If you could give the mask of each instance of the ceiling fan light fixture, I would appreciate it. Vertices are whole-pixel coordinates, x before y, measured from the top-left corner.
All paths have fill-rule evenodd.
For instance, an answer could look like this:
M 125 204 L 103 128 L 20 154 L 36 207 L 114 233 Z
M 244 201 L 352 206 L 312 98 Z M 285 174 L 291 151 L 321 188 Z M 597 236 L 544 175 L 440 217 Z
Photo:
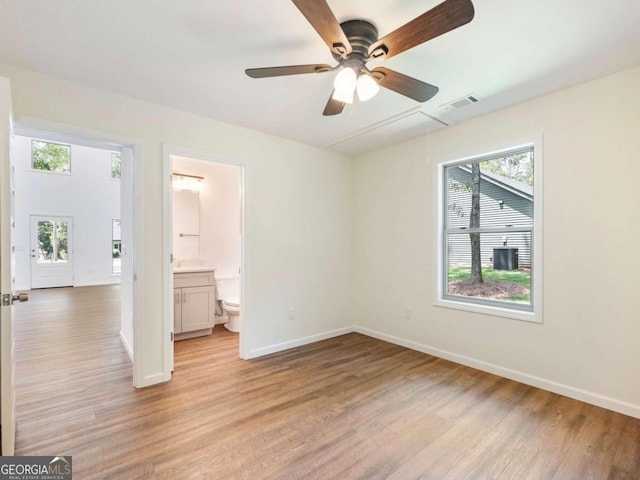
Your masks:
M 380 88 L 377 82 L 371 76 L 366 74 L 362 74 L 357 80 L 357 92 L 359 100 L 363 102 L 368 100 L 374 97 L 378 93 Z
M 332 99 L 343 103 L 352 104 L 354 99 L 354 92 L 353 90 L 349 91 L 341 91 L 337 89 L 334 89 L 334 92 L 332 96 Z
M 347 103 L 353 103 L 353 96 L 356 89 L 357 81 L 357 75 L 354 69 L 347 67 L 341 70 L 336 76 L 334 82 L 334 91 L 333 99 Z

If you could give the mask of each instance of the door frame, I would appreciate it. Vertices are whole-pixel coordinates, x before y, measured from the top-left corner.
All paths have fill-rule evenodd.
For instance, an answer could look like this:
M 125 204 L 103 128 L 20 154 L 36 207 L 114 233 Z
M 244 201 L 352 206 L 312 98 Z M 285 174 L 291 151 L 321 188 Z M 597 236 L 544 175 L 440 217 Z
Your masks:
M 71 257 L 70 265 L 66 266 L 71 269 L 71 283 L 68 285 L 55 285 L 51 287 L 34 287 L 37 288 L 55 288 L 59 286 L 69 287 L 75 285 L 75 276 L 74 263 L 75 259 L 74 244 L 74 226 L 73 222 L 74 218 L 72 215 L 53 215 L 29 213 L 29 223 L 30 221 L 29 236 L 30 243 L 29 248 L 30 252 L 29 279 L 30 277 L 29 286 L 30 290 L 34 289 L 33 284 L 33 276 L 34 262 L 32 253 L 35 232 L 33 230 L 33 226 L 34 218 L 51 219 L 68 219 L 71 233 L 68 237 L 68 256 Z
M 250 311 L 245 307 L 250 300 L 248 295 L 246 279 L 250 270 L 245 252 L 248 251 L 249 235 L 247 218 L 248 178 L 246 162 L 233 158 L 223 157 L 214 153 L 167 143 L 162 143 L 163 197 L 163 234 L 162 238 L 163 250 L 163 314 L 164 336 L 163 346 L 164 358 L 164 380 L 170 380 L 173 367 L 174 354 L 172 336 L 174 319 L 173 314 L 173 305 L 172 220 L 172 156 L 179 156 L 240 167 L 241 189 L 241 227 L 242 231 L 241 240 L 241 297 L 243 304 L 243 312 Z M 250 332 L 248 328 L 249 323 L 244 313 L 240 318 L 239 357 L 243 359 L 249 358 L 248 348 Z
M 147 378 L 144 368 L 145 336 L 137 333 L 144 331 L 144 259 L 143 250 L 144 240 L 143 217 L 144 171 L 143 140 L 136 138 L 114 133 L 27 116 L 19 116 L 14 119 L 14 134 L 33 137 L 43 136 L 54 141 L 82 145 L 110 150 L 116 150 L 124 147 L 133 150 L 133 199 L 132 212 L 134 229 L 133 234 L 133 272 L 133 343 L 132 347 L 133 387 L 141 388 L 158 382 L 155 376 Z M 126 211 L 121 207 L 121 216 Z

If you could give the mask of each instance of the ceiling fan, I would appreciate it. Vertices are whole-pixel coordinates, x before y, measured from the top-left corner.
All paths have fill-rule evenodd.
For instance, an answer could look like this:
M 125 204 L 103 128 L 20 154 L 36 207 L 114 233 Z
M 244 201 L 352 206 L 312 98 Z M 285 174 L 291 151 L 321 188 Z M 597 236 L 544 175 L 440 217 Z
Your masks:
M 244 73 L 253 78 L 260 78 L 313 73 L 322 73 L 340 70 L 334 81 L 334 88 L 323 112 L 324 116 L 340 114 L 343 110 L 346 103 L 352 103 L 356 90 L 360 101 L 365 101 L 374 96 L 381 86 L 406 96 L 419 102 L 425 102 L 437 94 L 438 87 L 383 67 L 379 67 L 369 70 L 366 64 L 370 61 L 387 59 L 470 22 L 474 16 L 474 7 L 470 0 L 446 0 L 433 8 L 380 39 L 376 27 L 366 20 L 350 20 L 339 24 L 325 0 L 292 0 L 297 7 L 326 43 L 338 64 L 334 66 L 323 64 L 315 64 L 246 69 Z

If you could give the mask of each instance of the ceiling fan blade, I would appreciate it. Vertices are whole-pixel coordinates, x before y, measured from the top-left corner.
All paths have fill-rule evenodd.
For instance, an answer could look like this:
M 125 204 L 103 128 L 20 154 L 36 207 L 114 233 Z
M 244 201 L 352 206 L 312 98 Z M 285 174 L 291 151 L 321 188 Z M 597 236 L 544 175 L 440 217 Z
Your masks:
M 318 33 L 327 45 L 331 51 L 341 56 L 345 56 L 351 52 L 352 48 L 345 34 L 326 1 L 327 0 L 292 0 L 296 6 Z
M 471 0 L 445 0 L 445 1 L 382 38 L 370 46 L 369 53 L 371 57 L 380 59 L 389 58 L 470 22 L 474 16 L 474 8 Z
M 438 93 L 439 88 L 403 74 L 383 67 L 380 67 L 370 71 L 380 86 L 384 87 L 408 97 L 419 102 L 425 102 L 430 99 Z
M 245 72 L 250 78 L 261 78 L 312 73 L 321 73 L 333 70 L 330 65 L 322 64 L 313 64 L 311 65 L 305 65 L 285 66 L 261 68 L 246 69 Z
M 343 110 L 346 103 L 333 99 L 334 90 L 332 90 L 331 94 L 323 112 L 323 116 L 330 116 L 340 114 Z

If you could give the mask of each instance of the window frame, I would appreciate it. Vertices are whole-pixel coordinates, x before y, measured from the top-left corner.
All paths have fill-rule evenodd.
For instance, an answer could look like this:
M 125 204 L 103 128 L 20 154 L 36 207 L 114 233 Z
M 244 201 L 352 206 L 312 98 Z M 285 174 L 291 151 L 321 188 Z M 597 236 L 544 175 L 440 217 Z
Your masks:
M 435 306 L 455 309 L 537 323 L 542 323 L 542 277 L 543 255 L 542 246 L 543 204 L 542 187 L 543 181 L 542 136 L 527 140 L 505 142 L 497 147 L 484 149 L 484 153 L 470 153 L 436 163 L 437 195 L 437 230 L 436 257 L 437 273 Z M 446 174 L 447 168 L 495 158 L 533 148 L 534 166 L 534 206 L 533 226 L 493 227 L 474 229 L 467 228 L 462 232 L 452 233 L 446 229 L 448 210 L 447 179 Z M 448 280 L 448 237 L 453 234 L 486 233 L 524 232 L 531 232 L 531 306 L 514 303 L 448 294 L 447 290 Z M 479 147 L 476 151 L 483 151 Z
M 42 139 L 32 137 L 30 143 L 31 147 L 30 164 L 30 170 L 34 172 L 41 172 L 49 174 L 65 175 L 72 176 L 72 145 L 70 144 Z M 34 143 L 37 142 L 63 146 L 69 148 L 69 172 L 60 171 L 56 171 L 37 168 L 34 165 L 34 150 L 35 152 Z

